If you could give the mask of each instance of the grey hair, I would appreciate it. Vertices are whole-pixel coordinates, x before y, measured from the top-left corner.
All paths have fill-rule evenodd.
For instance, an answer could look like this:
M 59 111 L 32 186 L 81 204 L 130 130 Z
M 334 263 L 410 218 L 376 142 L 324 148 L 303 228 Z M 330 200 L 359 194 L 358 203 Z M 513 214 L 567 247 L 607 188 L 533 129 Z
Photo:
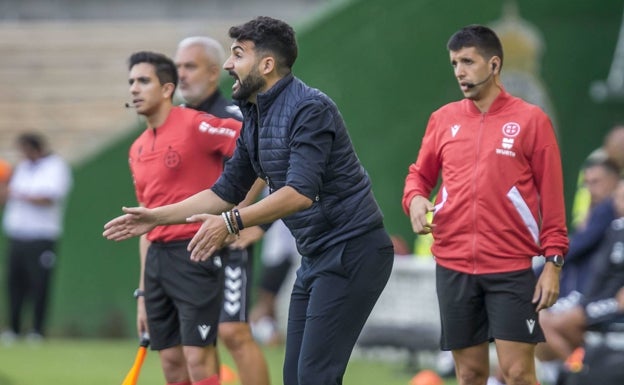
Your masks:
M 198 45 L 203 47 L 205 52 L 207 56 L 211 58 L 215 61 L 220 65 L 224 63 L 225 59 L 225 52 L 223 46 L 217 40 L 210 37 L 204 36 L 191 36 L 193 37 L 188 37 L 179 42 L 178 46 L 178 50 L 186 47 Z

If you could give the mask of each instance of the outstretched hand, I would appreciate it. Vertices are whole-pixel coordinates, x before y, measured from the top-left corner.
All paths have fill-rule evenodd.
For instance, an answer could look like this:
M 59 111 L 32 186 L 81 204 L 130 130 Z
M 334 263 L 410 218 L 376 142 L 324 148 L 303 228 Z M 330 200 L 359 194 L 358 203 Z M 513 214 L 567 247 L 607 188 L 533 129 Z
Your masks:
M 223 219 L 220 215 L 201 214 L 197 214 L 187 218 L 187 222 L 198 222 L 203 221 L 202 225 L 188 245 L 188 249 L 191 253 L 191 260 L 196 261 L 204 261 L 214 254 L 218 250 L 224 247 L 226 239 L 229 234 Z
M 124 207 L 122 209 L 126 214 L 120 216 L 113 219 L 104 225 L 104 229 L 103 236 L 110 240 L 121 241 L 147 233 L 157 225 L 156 217 L 150 209 L 143 207 L 134 207 L 130 208 Z

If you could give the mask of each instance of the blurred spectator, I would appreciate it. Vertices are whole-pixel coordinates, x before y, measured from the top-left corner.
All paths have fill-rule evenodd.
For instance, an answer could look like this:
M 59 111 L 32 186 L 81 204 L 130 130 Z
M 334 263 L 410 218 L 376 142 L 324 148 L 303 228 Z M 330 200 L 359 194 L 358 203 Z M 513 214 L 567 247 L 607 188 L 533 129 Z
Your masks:
M 595 273 L 590 277 L 588 291 L 584 294 L 578 294 L 559 301 L 555 307 L 550 311 L 540 313 L 540 320 L 547 338 L 547 343 L 539 345 L 536 351 L 538 358 L 543 361 L 556 361 L 563 362 L 571 356 L 575 349 L 581 347 L 583 343 L 583 334 L 588 327 L 607 324 L 617 317 L 622 315 L 618 309 L 617 303 L 614 299 L 619 289 L 624 286 L 624 179 L 620 179 L 613 197 L 613 203 L 618 219 L 612 221 L 608 227 L 604 239 L 594 257 Z
M 593 151 L 586 160 L 586 162 L 608 159 L 612 161 L 620 170 L 624 170 L 624 125 L 615 125 L 605 136 L 601 147 Z M 583 174 L 584 166 L 579 174 L 577 190 L 575 194 L 572 210 L 572 225 L 576 228 L 582 225 L 587 218 L 589 210 L 592 205 L 592 199 L 585 183 Z
M 66 198 L 72 185 L 71 169 L 61 157 L 49 151 L 43 136 L 35 133 L 24 133 L 18 137 L 17 144 L 24 159 L 18 163 L 9 183 L 6 206 L 4 212 L 4 230 L 8 238 L 7 279 L 8 284 L 10 329 L 2 333 L 2 342 L 12 342 L 22 331 L 22 310 L 25 303 L 29 299 L 33 301 L 34 318 L 27 338 L 34 341 L 41 340 L 44 336 L 51 275 L 56 262 L 57 243 L 62 233 L 63 218 Z
M 606 153 L 602 152 L 595 153 L 584 162 L 582 171 L 583 177 L 583 184 L 588 189 L 590 200 L 590 210 L 611 196 L 617 186 L 620 167 L 614 161 L 607 157 Z
M 582 294 L 586 294 L 594 273 L 593 269 L 594 261 L 597 257 L 605 235 L 611 222 L 617 217 L 612 195 L 618 183 L 620 170 L 619 164 L 624 163 L 623 156 L 617 153 L 618 149 L 624 150 L 624 127 L 616 126 L 605 135 L 602 147 L 593 151 L 587 158 L 583 164 L 579 175 L 579 182 L 573 205 L 572 216 L 574 231 L 570 237 L 570 247 L 566 257 L 566 265 L 561 274 L 560 296 L 556 304 L 546 312 L 542 312 L 540 318 L 548 319 L 552 312 L 559 312 L 577 304 Z M 555 380 L 560 370 L 561 361 L 551 353 L 548 343 L 537 346 L 537 355 L 541 360 L 540 371 L 545 380 Z
M 610 223 L 616 218 L 612 195 L 618 183 L 619 177 L 619 170 L 613 161 L 603 158 L 589 158 L 583 166 L 583 179 L 590 196 L 590 210 L 587 218 L 570 237 L 570 247 L 566 257 L 566 265 L 561 274 L 560 298 L 566 296 L 575 290 L 584 293 L 591 266 L 592 256 L 598 248 Z
M 615 300 L 609 299 L 597 302 L 600 307 L 605 305 L 619 308 L 619 316 L 615 314 L 609 317 L 607 321 L 596 324 L 587 324 L 587 330 L 584 334 L 584 347 L 577 349 L 579 362 L 566 361 L 566 366 L 572 369 L 559 381 L 567 385 L 599 384 L 604 385 L 619 385 L 624 384 L 624 346 L 622 342 L 624 335 L 624 286 L 618 290 Z
M 577 290 L 581 292 L 585 290 L 586 278 L 589 273 L 591 256 L 601 241 L 608 226 L 615 217 L 613 205 L 611 196 L 618 182 L 620 174 L 624 165 L 624 126 L 616 125 L 605 135 L 602 147 L 595 150 L 589 155 L 583 164 L 579 176 L 579 181 L 572 209 L 572 218 L 574 230 L 570 238 L 570 248 L 566 257 L 566 268 L 562 271 L 560 299 Z
M 587 164 L 594 163 L 607 160 L 608 158 L 605 149 L 601 147 L 591 152 L 589 156 L 585 160 L 582 165 L 578 175 L 575 195 L 573 201 L 571 216 L 572 228 L 577 229 L 583 226 L 588 216 L 589 210 L 592 205 L 592 199 L 585 180 L 585 171 Z

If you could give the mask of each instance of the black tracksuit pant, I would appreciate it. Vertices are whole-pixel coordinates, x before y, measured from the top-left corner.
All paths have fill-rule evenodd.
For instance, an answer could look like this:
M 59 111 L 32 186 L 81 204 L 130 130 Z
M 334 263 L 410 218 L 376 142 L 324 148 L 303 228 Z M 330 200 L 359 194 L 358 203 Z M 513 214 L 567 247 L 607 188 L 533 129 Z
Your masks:
M 32 300 L 33 310 L 33 321 L 31 325 L 33 332 L 43 335 L 48 302 L 51 273 L 56 261 L 55 247 L 57 242 L 53 240 L 25 240 L 9 239 L 8 249 L 8 263 L 7 276 L 9 303 L 10 326 L 13 331 L 18 334 L 22 331 L 22 314 L 24 305 L 28 300 Z

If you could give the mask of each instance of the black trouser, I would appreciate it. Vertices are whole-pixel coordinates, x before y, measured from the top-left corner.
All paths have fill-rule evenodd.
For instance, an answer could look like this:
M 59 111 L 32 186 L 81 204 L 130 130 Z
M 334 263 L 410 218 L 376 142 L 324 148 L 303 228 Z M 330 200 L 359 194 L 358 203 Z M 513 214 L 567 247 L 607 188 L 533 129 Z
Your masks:
M 55 264 L 56 256 L 55 251 L 56 241 L 50 240 L 25 240 L 9 239 L 8 252 L 8 263 L 7 276 L 9 300 L 10 320 L 11 329 L 16 333 L 21 333 L 21 318 L 23 305 L 28 298 L 32 299 L 34 316 L 32 327 L 33 332 L 43 334 L 49 294 L 49 286 L 52 269 Z
M 364 324 L 389 278 L 394 260 L 393 246 L 385 230 L 380 228 L 324 251 L 322 255 L 312 258 L 303 257 L 291 295 L 288 320 L 284 369 L 284 385 L 336 385 L 341 384 L 351 353 Z

